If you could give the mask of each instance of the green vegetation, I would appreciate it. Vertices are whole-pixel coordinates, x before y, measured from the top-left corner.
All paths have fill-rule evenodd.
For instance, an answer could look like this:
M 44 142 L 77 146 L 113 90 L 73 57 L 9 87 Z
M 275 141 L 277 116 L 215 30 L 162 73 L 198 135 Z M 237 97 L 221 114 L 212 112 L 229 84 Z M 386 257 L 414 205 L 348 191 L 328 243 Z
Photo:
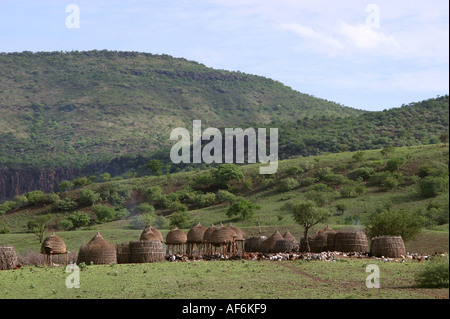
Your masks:
M 363 111 L 351 109 L 332 102 L 297 92 L 278 82 L 259 76 L 221 70 L 215 70 L 193 61 L 162 55 L 132 52 L 102 51 L 93 50 L 84 52 L 46 52 L 0 53 L 0 88 L 0 108 L 1 112 L 0 125 L 0 164 L 9 167 L 83 167 L 89 163 L 108 162 L 115 157 L 150 153 L 169 144 L 170 131 L 176 127 L 191 127 L 193 119 L 201 119 L 205 125 L 216 127 L 240 127 L 249 123 L 250 119 L 260 124 L 266 124 L 274 120 L 282 122 L 305 116 L 346 116 L 359 114 Z

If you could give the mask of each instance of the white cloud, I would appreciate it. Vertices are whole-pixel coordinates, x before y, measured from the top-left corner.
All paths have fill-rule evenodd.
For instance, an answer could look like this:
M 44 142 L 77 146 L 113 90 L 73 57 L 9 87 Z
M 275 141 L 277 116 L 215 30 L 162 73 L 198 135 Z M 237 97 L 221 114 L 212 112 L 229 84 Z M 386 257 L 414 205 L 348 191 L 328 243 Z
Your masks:
M 399 45 L 395 37 L 391 35 L 389 36 L 377 31 L 378 29 L 367 25 L 359 24 L 355 26 L 344 22 L 342 22 L 337 29 L 337 34 L 342 37 L 346 44 L 348 48 L 354 47 L 360 49 L 376 50 L 383 49 L 379 51 L 384 53 L 391 52 L 398 49 Z

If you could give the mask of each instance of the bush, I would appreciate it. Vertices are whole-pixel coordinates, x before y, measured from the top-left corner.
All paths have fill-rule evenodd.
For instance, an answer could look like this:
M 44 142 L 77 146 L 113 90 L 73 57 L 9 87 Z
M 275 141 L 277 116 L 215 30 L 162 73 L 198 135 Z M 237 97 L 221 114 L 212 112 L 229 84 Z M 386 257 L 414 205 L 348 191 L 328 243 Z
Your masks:
M 278 187 L 278 190 L 281 192 L 286 192 L 294 189 L 298 187 L 299 185 L 298 181 L 296 179 L 288 177 L 287 179 L 282 180 Z
M 42 200 L 42 203 L 47 204 L 52 204 L 56 202 L 56 201 L 60 199 L 59 195 L 53 192 L 54 193 L 45 194 Z
M 394 158 L 387 161 L 386 165 L 386 169 L 391 172 L 393 172 L 398 171 L 403 164 L 406 163 L 406 159 L 402 157 L 396 157 L 398 158 Z
M 170 224 L 170 222 L 166 217 L 162 216 L 157 216 L 154 222 L 154 227 L 156 227 L 158 229 L 165 229 L 169 228 Z
M 132 229 L 142 229 L 154 223 L 156 219 L 156 216 L 154 212 L 150 212 L 148 213 L 144 213 L 131 220 L 130 225 Z
M 416 274 L 415 277 L 416 286 L 422 288 L 449 288 L 449 260 L 448 255 L 444 256 L 437 256 L 433 257 L 430 261 L 428 261 L 424 269 Z
M 371 176 L 375 173 L 375 170 L 373 168 L 369 167 L 362 167 L 354 170 L 348 174 L 349 178 L 353 180 L 361 179 L 366 181 L 369 180 Z
M 123 185 L 116 182 L 102 185 L 99 190 L 100 197 L 103 201 L 107 201 L 116 207 L 120 206 L 130 197 L 131 193 L 130 189 L 124 185 Z
M 90 219 L 88 214 L 78 211 L 76 211 L 69 216 L 68 219 L 72 224 L 74 229 L 87 226 L 89 225 Z
M 137 206 L 136 210 L 141 214 L 155 213 L 155 209 L 154 206 L 147 203 L 143 203 L 138 206 Z
M 254 204 L 248 200 L 244 199 L 240 199 L 240 200 L 235 201 L 228 209 L 226 213 L 227 216 L 231 218 L 231 217 L 236 216 L 243 220 L 247 219 L 253 216 L 256 210 L 260 209 L 259 205 Z
M 116 212 L 114 208 L 105 206 L 103 205 L 95 205 L 92 207 L 92 211 L 96 216 L 99 222 L 107 222 L 115 220 L 116 216 Z
M 448 186 L 448 176 L 447 178 L 439 177 L 428 176 L 424 178 L 419 182 L 419 191 L 421 195 L 422 196 L 427 198 L 432 197 L 434 197 L 447 190 Z
M 423 218 L 417 214 L 403 209 L 394 211 L 386 209 L 371 215 L 365 225 L 367 234 L 369 238 L 380 236 L 402 236 L 403 240 L 407 241 L 413 238 L 421 231 Z
M 304 187 L 312 185 L 318 181 L 316 178 L 310 177 L 308 178 L 306 178 L 300 181 L 300 186 L 303 186 Z
M 94 191 L 90 189 L 84 189 L 80 192 L 79 203 L 87 205 L 91 205 L 95 204 L 99 200 L 100 196 L 99 194 L 94 193 Z
M 188 211 L 188 207 L 184 204 L 178 201 L 172 201 L 167 207 L 175 212 L 184 212 Z
M 42 191 L 38 190 L 34 190 L 36 191 L 32 191 L 26 194 L 28 201 L 31 205 L 35 205 L 41 203 L 44 199 L 45 195 Z
M 61 200 L 57 200 L 54 204 L 54 208 L 58 211 L 69 211 L 74 209 L 78 206 L 77 204 L 72 198 L 68 197 L 66 198 Z
M 151 200 L 151 202 L 160 200 L 162 195 L 162 190 L 160 186 L 150 186 L 152 187 L 148 187 L 145 192 L 145 195 L 150 202 Z
M 179 211 L 172 213 L 169 217 L 170 222 L 170 226 L 173 227 L 183 228 L 187 227 L 191 219 L 191 217 L 187 211 Z
M 226 202 L 230 202 L 230 203 L 234 201 L 236 197 L 235 195 L 225 190 L 219 190 L 216 194 L 216 201 L 220 203 Z
M 214 203 L 216 199 L 216 195 L 213 193 L 207 193 L 205 194 L 199 194 L 195 195 L 192 199 L 193 203 L 194 204 L 196 208 L 208 207 L 214 204 Z

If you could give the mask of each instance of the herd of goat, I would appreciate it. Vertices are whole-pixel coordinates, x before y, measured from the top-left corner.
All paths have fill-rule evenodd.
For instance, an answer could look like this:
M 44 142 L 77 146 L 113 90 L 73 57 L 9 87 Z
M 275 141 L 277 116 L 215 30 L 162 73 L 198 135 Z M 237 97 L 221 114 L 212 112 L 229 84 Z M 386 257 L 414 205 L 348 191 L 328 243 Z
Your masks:
M 354 252 L 327 252 L 315 253 L 305 252 L 301 253 L 292 251 L 293 252 L 279 253 L 267 253 L 245 252 L 241 255 L 227 256 L 219 253 L 210 255 L 195 256 L 184 254 L 171 254 L 166 256 L 166 260 L 170 262 L 182 262 L 208 260 L 245 260 L 260 261 L 264 260 L 277 261 L 293 261 L 297 260 L 312 261 L 338 261 L 347 258 L 352 258 L 356 259 L 369 258 L 382 262 L 404 262 L 407 260 L 411 260 L 419 262 L 426 260 L 435 255 L 445 255 L 441 252 L 436 252 L 432 255 L 420 255 L 416 253 L 408 253 L 400 258 L 388 258 L 383 256 L 379 257 L 372 256 L 368 253 Z

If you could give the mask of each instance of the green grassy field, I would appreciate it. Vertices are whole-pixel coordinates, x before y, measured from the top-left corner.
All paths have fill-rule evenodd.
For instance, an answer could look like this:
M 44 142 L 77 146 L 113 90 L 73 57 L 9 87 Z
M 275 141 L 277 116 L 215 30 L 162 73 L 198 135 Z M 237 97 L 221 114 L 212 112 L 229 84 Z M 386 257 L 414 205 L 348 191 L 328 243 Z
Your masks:
M 80 271 L 80 288 L 66 288 L 66 279 L 71 273 L 66 273 L 64 267 L 45 268 L 25 267 L 19 270 L 4 271 L 0 272 L 0 298 L 13 298 L 102 299 L 120 298 L 133 299 L 147 298 L 152 299 L 261 299 L 412 299 L 449 298 L 449 289 L 419 289 L 414 287 L 414 274 L 424 267 L 424 263 L 411 262 L 401 263 L 384 263 L 369 259 L 330 262 L 318 261 L 305 262 L 299 261 L 212 261 L 177 263 L 164 262 L 148 264 L 132 264 L 88 266 Z M 364 269 L 371 263 L 378 265 L 380 270 L 380 288 L 366 288 L 366 280 L 367 274 Z

